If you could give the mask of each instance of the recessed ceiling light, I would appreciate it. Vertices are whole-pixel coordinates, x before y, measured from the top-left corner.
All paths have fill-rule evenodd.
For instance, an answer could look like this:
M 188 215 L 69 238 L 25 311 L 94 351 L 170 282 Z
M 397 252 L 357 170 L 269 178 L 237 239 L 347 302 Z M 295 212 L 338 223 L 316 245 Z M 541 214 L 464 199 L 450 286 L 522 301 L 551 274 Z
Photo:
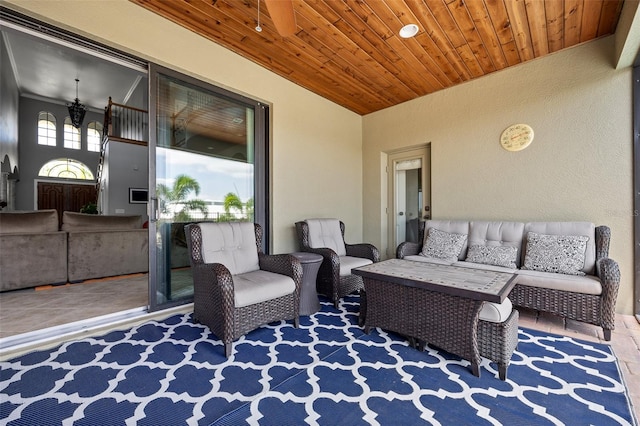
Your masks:
M 414 36 L 418 33 L 419 29 L 419 27 L 415 24 L 407 24 L 400 29 L 399 33 L 400 37 L 405 38 L 410 38 Z

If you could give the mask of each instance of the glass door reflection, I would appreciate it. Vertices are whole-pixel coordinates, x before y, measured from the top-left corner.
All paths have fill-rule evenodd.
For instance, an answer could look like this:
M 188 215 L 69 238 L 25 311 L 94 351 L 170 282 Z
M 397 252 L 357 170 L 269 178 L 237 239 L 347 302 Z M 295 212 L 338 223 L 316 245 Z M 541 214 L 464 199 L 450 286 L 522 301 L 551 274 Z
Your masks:
M 152 76 L 152 90 L 155 94 L 155 142 L 151 153 L 154 164 L 152 175 L 153 200 L 152 233 L 155 237 L 151 259 L 154 274 L 151 298 L 152 310 L 174 304 L 181 304 L 193 297 L 193 285 L 184 227 L 190 223 L 208 221 L 254 221 L 254 146 L 255 124 L 253 107 L 207 89 L 205 84 L 174 73 L 157 71 Z

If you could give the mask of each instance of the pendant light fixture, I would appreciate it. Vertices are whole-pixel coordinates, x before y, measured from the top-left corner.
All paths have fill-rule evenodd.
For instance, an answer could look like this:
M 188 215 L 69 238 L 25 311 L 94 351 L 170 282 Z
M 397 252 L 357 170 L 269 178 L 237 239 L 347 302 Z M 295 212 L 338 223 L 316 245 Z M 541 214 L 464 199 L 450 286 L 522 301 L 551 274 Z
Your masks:
M 73 126 L 77 128 L 81 128 L 84 118 L 87 109 L 85 105 L 81 104 L 78 97 L 78 87 L 79 79 L 75 78 L 76 86 L 76 95 L 75 102 L 67 104 L 68 109 L 71 121 Z

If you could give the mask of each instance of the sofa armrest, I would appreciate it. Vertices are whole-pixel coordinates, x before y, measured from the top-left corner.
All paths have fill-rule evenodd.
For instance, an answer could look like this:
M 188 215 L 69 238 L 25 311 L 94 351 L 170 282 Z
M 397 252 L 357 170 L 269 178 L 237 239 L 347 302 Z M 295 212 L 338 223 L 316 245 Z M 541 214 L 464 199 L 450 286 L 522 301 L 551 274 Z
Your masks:
M 396 250 L 396 258 L 402 259 L 406 256 L 419 254 L 421 252 L 422 244 L 413 242 L 404 242 L 399 244 Z
M 609 250 L 611 235 L 611 229 L 607 226 L 597 226 L 595 229 L 595 238 L 596 256 L 596 260 L 607 258 L 609 255 Z
M 294 280 L 296 287 L 296 293 L 299 293 L 302 280 L 302 267 L 299 259 L 289 254 L 269 255 L 263 254 L 259 254 L 259 265 L 261 270 L 263 270 L 288 276 Z
M 370 260 L 375 263 L 380 261 L 380 255 L 378 249 L 374 245 L 366 243 L 360 243 L 358 244 L 345 244 L 347 257 L 348 256 L 363 258 L 366 258 Z
M 602 287 L 602 298 L 601 313 L 602 326 L 604 330 L 613 330 L 615 327 L 615 312 L 617 297 L 619 289 L 621 276 L 618 263 L 611 258 L 603 258 L 598 261 L 596 266 Z

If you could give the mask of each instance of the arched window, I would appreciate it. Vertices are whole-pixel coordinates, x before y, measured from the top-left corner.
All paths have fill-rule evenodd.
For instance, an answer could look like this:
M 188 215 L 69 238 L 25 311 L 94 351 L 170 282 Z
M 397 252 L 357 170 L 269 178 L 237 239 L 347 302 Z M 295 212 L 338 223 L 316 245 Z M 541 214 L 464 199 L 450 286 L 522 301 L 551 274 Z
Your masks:
M 88 124 L 87 129 L 87 150 L 91 152 L 100 152 L 103 126 L 98 121 L 93 121 Z
M 72 122 L 69 116 L 67 116 L 64 121 L 64 147 L 71 149 L 81 149 L 81 143 L 80 130 L 73 126 Z
M 56 120 L 55 116 L 51 113 L 46 111 L 41 111 L 38 115 L 38 144 L 48 146 L 56 146 Z
M 51 160 L 40 169 L 38 176 L 57 178 L 77 179 L 86 180 L 95 180 L 94 176 L 92 172 L 84 163 L 68 158 L 61 158 L 59 159 Z

